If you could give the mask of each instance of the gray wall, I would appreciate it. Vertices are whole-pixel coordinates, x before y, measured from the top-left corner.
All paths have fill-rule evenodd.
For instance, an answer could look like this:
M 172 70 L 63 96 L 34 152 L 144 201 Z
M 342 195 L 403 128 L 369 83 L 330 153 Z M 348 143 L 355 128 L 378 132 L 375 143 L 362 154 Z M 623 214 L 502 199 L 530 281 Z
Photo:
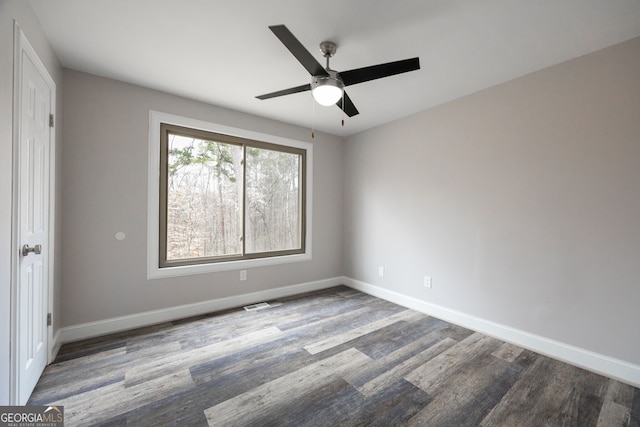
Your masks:
M 71 70 L 65 70 L 64 79 L 65 148 L 63 158 L 63 249 L 66 255 L 63 265 L 64 289 L 63 325 L 73 325 L 152 310 L 335 277 L 342 275 L 342 218 L 343 146 L 340 138 L 317 133 L 314 140 L 313 225 L 313 261 L 258 268 L 248 270 L 248 280 L 241 282 L 237 271 L 233 271 L 173 278 L 146 280 L 146 265 L 148 123 L 150 109 L 293 139 L 311 141 L 310 130 L 227 110 L 159 92 Z M 118 242 L 113 236 L 120 231 L 126 233 L 126 239 Z
M 345 153 L 345 222 L 344 247 L 346 276 L 465 313 L 640 365 L 640 281 L 638 272 L 640 262 L 640 37 L 489 89 L 348 138 Z M 423 288 L 423 275 L 432 276 L 433 289 Z M 386 268 L 385 277 L 378 277 L 378 265 Z
M 36 16 L 27 1 L 7 0 L 0 0 L 0 7 L 0 405 L 6 405 L 9 401 L 10 310 L 11 223 L 12 209 L 12 165 L 13 75 L 13 59 L 14 55 L 13 42 L 14 20 L 16 20 L 41 59 L 57 86 L 57 111 L 61 113 L 62 97 L 61 91 L 62 81 L 62 70 L 53 50 L 45 36 Z M 54 331 L 59 328 L 60 286 L 61 269 L 56 267 L 56 278 L 54 288 L 54 299 L 58 310 L 54 311 Z M 57 160 L 59 166 L 62 144 L 61 133 L 62 115 L 58 114 L 56 121 Z M 59 197 L 58 196 L 56 217 L 57 221 L 56 228 L 59 235 L 61 221 Z M 57 266 L 61 258 L 59 240 L 55 255 Z M 60 189 L 60 178 L 56 184 Z

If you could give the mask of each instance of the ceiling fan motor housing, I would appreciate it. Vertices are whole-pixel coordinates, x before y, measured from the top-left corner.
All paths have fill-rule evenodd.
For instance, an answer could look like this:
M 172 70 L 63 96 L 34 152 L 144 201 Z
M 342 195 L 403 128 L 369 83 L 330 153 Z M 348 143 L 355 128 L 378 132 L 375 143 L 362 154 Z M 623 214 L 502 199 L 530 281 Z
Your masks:
M 324 76 L 320 75 L 318 76 L 312 76 L 311 81 L 311 90 L 319 86 L 327 85 L 331 85 L 342 89 L 344 88 L 344 84 L 337 71 L 330 69 L 326 69 L 330 76 Z

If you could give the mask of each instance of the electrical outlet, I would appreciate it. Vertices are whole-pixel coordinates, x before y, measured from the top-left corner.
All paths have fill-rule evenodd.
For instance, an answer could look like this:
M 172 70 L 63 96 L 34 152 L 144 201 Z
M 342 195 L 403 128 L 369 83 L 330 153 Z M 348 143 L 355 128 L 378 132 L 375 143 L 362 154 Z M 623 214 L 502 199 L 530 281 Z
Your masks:
M 382 266 L 380 266 L 378 272 L 380 277 L 384 277 L 385 271 L 384 267 Z
M 430 276 L 424 276 L 424 287 L 428 288 L 432 288 L 432 280 Z
M 245 270 L 241 270 L 240 273 L 240 280 L 242 281 L 246 281 L 247 279 L 247 271 Z

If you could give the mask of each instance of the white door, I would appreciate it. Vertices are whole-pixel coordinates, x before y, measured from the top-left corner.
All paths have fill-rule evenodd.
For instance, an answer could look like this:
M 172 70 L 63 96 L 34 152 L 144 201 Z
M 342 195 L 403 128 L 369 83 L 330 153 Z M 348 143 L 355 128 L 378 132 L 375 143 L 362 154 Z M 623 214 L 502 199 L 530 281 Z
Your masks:
M 52 80 L 24 38 L 25 43 L 19 44 L 19 79 L 18 120 L 17 199 L 16 218 L 17 222 L 18 260 L 15 294 L 15 323 L 17 403 L 22 405 L 26 403 L 48 361 L 48 336 L 47 315 L 49 306 L 50 216 L 50 164 L 52 133 L 50 118 L 55 89 L 51 87 Z M 20 37 L 25 37 L 20 31 Z

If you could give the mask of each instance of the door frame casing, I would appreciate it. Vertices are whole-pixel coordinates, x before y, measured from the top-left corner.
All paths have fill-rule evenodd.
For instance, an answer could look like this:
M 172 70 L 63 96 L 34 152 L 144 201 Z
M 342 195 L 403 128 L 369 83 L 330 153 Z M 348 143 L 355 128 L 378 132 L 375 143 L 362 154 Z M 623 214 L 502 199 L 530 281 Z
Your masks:
M 21 190 L 20 173 L 20 153 L 22 110 L 22 53 L 28 55 L 50 90 L 50 113 L 56 117 L 56 84 L 17 22 L 14 19 L 13 118 L 12 177 L 11 283 L 10 346 L 10 405 L 18 405 L 20 383 L 19 368 L 19 348 L 17 335 L 19 315 L 17 298 L 18 294 L 20 263 L 19 247 L 21 247 L 19 226 L 20 214 L 20 194 Z M 54 270 L 55 240 L 55 174 L 56 145 L 55 136 L 55 127 L 49 127 L 49 191 L 47 260 L 47 305 L 44 316 L 53 311 L 55 274 Z M 54 346 L 53 337 L 53 326 L 47 326 L 47 364 L 52 363 Z

